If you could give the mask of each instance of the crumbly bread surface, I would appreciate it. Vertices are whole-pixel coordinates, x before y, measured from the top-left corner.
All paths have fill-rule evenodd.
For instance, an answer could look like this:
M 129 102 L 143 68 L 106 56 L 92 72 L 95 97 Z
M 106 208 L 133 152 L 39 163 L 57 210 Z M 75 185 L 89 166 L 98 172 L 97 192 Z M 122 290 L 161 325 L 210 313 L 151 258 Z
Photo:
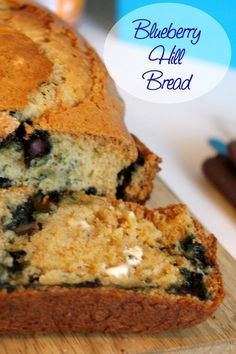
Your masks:
M 53 191 L 73 190 L 76 191 L 89 189 L 91 187 L 96 188 L 97 193 L 103 195 L 116 195 L 117 182 L 117 176 L 119 172 L 123 167 L 123 163 L 116 151 L 108 151 L 106 147 L 101 144 L 99 145 L 93 140 L 86 137 L 78 139 L 74 139 L 69 135 L 64 135 L 62 140 L 57 134 L 53 134 L 49 137 L 51 148 L 50 153 L 35 159 L 30 162 L 30 166 L 25 166 L 24 149 L 20 146 L 18 142 L 13 142 L 1 148 L 0 163 L 1 176 L 10 179 L 13 186 L 31 186 L 45 193 Z
M 33 193 L 28 189 L 13 189 L 1 192 L 0 205 L 1 219 L 3 223 L 0 240 L 1 274 L 1 298 L 0 327 L 2 332 L 13 331 L 24 333 L 38 331 L 48 331 L 65 330 L 122 332 L 151 331 L 181 328 L 200 322 L 216 309 L 224 295 L 221 277 L 216 261 L 216 239 L 211 235 L 207 235 L 199 224 L 192 219 L 184 205 L 173 205 L 164 209 L 149 210 L 136 204 L 73 193 L 64 197 L 61 202 L 45 200 L 45 196 L 40 199 L 31 200 L 31 214 L 26 206 Z M 32 317 L 31 311 L 21 330 L 18 323 L 10 329 L 10 323 L 7 319 L 5 310 L 9 311 L 9 299 L 15 304 L 16 316 L 19 322 L 21 311 L 27 303 L 45 320 L 44 324 Z M 73 319 L 70 323 L 66 320 L 59 325 L 57 319 L 53 325 L 44 310 L 47 303 L 53 304 L 56 299 L 60 299 L 59 309 L 55 311 L 53 318 L 62 318 L 70 310 Z M 76 321 L 77 312 L 72 305 L 67 308 L 70 296 L 80 308 L 80 315 Z M 161 311 L 161 321 L 150 314 L 151 308 L 155 315 L 163 307 L 166 311 Z M 181 313 L 179 321 L 173 318 L 177 310 Z M 122 307 L 127 307 L 128 313 L 121 315 Z M 95 301 L 99 302 L 99 311 L 95 310 Z M 171 324 L 167 316 L 171 314 L 172 306 Z M 184 307 L 190 305 L 191 312 Z M 123 320 L 129 318 L 124 327 Z M 99 320 L 99 314 L 106 324 Z M 17 219 L 15 215 L 21 215 L 21 219 Z M 141 320 L 141 313 L 145 316 Z M 93 321 L 94 316 L 98 319 Z
M 0 145 L 0 188 L 5 188 L 11 186 L 29 186 L 46 193 L 54 191 L 61 192 L 66 190 L 79 191 L 87 191 L 91 194 L 104 195 L 120 198 L 127 200 L 134 200 L 143 203 L 148 197 L 152 189 L 152 181 L 159 168 L 160 159 L 156 156 L 140 143 L 136 143 L 139 156 L 137 160 L 130 165 L 124 167 L 124 161 L 120 158 L 120 154 L 116 150 L 108 149 L 102 138 L 100 138 L 100 143 L 86 136 L 79 138 L 74 138 L 66 133 L 62 138 L 56 134 L 47 135 L 44 131 L 34 130 L 31 125 L 25 124 L 24 129 L 29 130 L 30 134 L 24 138 L 13 135 L 6 144 Z M 14 127 L 19 122 L 12 117 L 8 117 Z M 22 124 L 17 130 L 21 131 Z M 40 148 L 42 152 L 40 155 Z

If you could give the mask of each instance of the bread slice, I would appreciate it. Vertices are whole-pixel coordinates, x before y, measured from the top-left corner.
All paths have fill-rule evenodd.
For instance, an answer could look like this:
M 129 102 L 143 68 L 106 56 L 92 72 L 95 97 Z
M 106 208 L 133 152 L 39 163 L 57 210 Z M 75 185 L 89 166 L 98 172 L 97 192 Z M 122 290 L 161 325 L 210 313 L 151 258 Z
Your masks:
M 113 197 L 118 194 L 125 199 L 143 202 L 147 199 L 152 187 L 152 178 L 159 169 L 160 159 L 142 146 L 128 133 L 123 119 L 124 113 L 124 105 L 116 90 L 115 86 L 97 55 L 84 39 L 73 31 L 57 17 L 29 1 L 12 0 L 0 1 L 0 93 L 0 187 L 19 186 L 30 186 L 46 194 L 54 191 L 61 192 L 67 190 L 80 191 Z
M 137 204 L 77 193 L 70 193 L 60 198 L 57 194 L 44 196 L 40 194 L 32 195 L 32 190 L 11 188 L 0 192 L 0 215 L 2 222 L 0 237 L 0 333 L 79 332 L 154 332 L 184 328 L 197 324 L 209 317 L 222 301 L 224 294 L 221 276 L 216 260 L 216 238 L 206 233 L 200 224 L 191 217 L 186 207 L 181 204 L 153 210 L 147 209 Z

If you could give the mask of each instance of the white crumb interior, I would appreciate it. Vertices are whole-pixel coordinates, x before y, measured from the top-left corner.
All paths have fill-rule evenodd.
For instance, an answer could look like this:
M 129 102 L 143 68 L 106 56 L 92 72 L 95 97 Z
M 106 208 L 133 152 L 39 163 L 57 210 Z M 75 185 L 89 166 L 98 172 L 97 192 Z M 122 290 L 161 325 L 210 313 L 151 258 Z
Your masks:
M 117 176 L 121 169 L 124 168 L 124 163 L 115 151 L 111 151 L 105 146 L 85 137 L 78 138 L 74 138 L 68 135 L 61 136 L 56 134 L 51 134 L 50 139 L 52 147 L 50 154 L 33 160 L 29 168 L 25 167 L 23 150 L 17 144 L 13 143 L 1 148 L 0 153 L 0 173 L 1 177 L 9 178 L 14 185 L 35 187 L 45 193 L 52 191 L 72 190 L 77 191 L 91 187 L 96 188 L 98 193 L 103 195 L 115 195 L 117 184 Z
M 178 252 L 178 241 L 176 245 L 176 252 L 172 256 L 163 250 L 171 238 L 179 239 L 183 236 L 181 228 L 167 230 L 160 217 L 160 227 L 155 226 L 153 222 L 137 215 L 122 203 L 114 206 L 102 198 L 83 197 L 79 204 L 71 200 L 63 202 L 53 215 L 43 214 L 37 216 L 37 221 L 43 223 L 43 229 L 30 237 L 19 237 L 15 240 L 13 250 L 23 250 L 27 253 L 23 260 L 27 265 L 19 279 L 14 281 L 18 284 L 27 284 L 29 277 L 36 275 L 40 285 L 52 285 L 77 284 L 98 279 L 105 286 L 115 285 L 128 288 L 135 287 L 158 287 L 164 289 L 183 280 L 179 267 L 192 268 L 191 262 Z M 181 226 L 188 230 L 193 228 L 187 213 L 183 211 L 181 218 L 187 223 Z

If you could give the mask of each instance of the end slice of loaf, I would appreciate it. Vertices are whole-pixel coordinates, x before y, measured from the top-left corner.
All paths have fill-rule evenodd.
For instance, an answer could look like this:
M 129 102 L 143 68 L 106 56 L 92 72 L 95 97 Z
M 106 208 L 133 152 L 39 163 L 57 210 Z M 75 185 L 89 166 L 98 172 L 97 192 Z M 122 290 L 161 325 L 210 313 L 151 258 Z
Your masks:
M 99 57 L 85 40 L 54 15 L 30 1 L 12 0 L 0 0 L 0 155 L 0 188 L 29 186 L 45 193 L 69 191 L 85 191 L 89 193 L 113 197 L 118 196 L 128 200 L 143 202 L 147 199 L 151 189 L 153 176 L 159 169 L 159 159 L 133 138 L 126 128 L 124 120 L 124 105 L 116 90 L 115 86 Z
M 216 309 L 224 297 L 224 293 L 221 276 L 216 260 L 216 238 L 206 233 L 200 224 L 191 217 L 186 207 L 181 204 L 153 210 L 145 208 L 137 204 L 81 194 L 71 193 L 59 200 L 57 195 L 32 195 L 32 190 L 11 188 L 0 193 L 0 215 L 2 222 L 0 237 L 0 333 L 77 332 L 155 332 L 184 328 L 197 324 L 209 317 Z

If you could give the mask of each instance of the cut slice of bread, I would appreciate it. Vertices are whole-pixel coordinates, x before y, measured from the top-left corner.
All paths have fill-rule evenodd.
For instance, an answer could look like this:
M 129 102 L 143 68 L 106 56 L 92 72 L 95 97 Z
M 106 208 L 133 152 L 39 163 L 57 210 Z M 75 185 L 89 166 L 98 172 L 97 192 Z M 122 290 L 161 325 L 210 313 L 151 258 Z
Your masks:
M 58 196 L 33 195 L 29 189 L 13 189 L 1 191 L 0 206 L 2 225 L 0 244 L 1 266 L 0 281 L 1 285 L 0 302 L 0 333 L 27 333 L 61 331 L 91 332 L 95 331 L 112 332 L 154 332 L 188 327 L 205 320 L 219 305 L 224 295 L 221 277 L 216 260 L 216 240 L 213 235 L 208 235 L 199 224 L 190 215 L 186 207 L 180 204 L 153 210 L 147 209 L 137 204 L 74 193 L 70 193 L 59 200 Z

